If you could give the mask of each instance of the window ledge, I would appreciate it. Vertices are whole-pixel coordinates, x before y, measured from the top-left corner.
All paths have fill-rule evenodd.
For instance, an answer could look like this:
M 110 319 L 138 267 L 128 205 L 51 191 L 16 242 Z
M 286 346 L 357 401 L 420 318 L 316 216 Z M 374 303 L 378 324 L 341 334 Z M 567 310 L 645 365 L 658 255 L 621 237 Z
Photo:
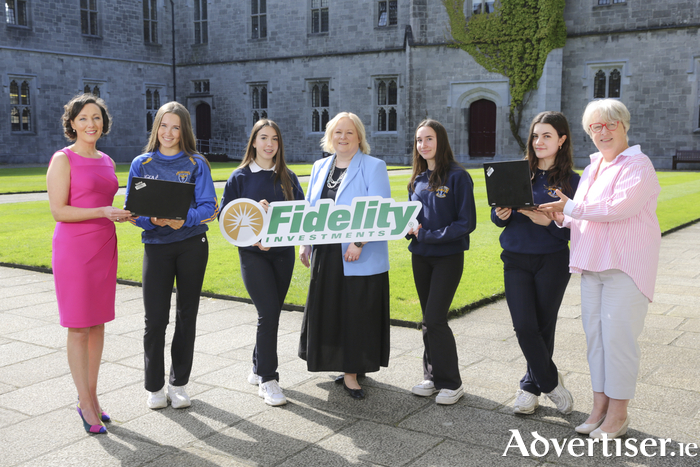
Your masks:
M 394 136 L 398 135 L 398 130 L 394 131 L 375 131 L 371 134 L 378 136 Z
M 396 25 L 389 25 L 383 26 L 375 25 L 374 29 L 377 30 L 394 30 L 398 29 L 398 24 Z
M 310 37 L 325 37 L 329 36 L 329 34 L 328 32 L 312 33 L 308 33 L 309 38 Z
M 163 48 L 163 44 L 162 43 L 154 42 L 144 42 L 145 45 L 151 47 Z
M 22 30 L 31 30 L 31 28 L 29 25 L 25 25 L 11 24 L 6 23 L 6 27 L 9 29 Z
M 261 38 L 249 38 L 248 41 L 250 43 L 257 43 L 261 42 L 263 43 L 268 41 L 268 37 L 263 37 Z
M 38 134 L 35 132 L 27 132 L 17 131 L 13 131 L 12 130 L 11 135 L 16 136 L 35 136 Z
M 695 128 L 697 129 L 693 130 L 693 133 L 696 134 L 700 134 L 700 128 Z

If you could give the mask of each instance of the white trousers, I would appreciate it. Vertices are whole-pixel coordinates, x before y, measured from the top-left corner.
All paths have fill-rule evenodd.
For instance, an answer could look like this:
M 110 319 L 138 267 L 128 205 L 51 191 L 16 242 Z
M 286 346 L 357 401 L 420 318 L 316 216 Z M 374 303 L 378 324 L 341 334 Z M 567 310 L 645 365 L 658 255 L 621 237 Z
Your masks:
M 610 398 L 626 400 L 634 398 L 641 353 L 637 340 L 643 329 L 649 301 L 639 290 L 629 275 L 617 269 L 613 269 L 600 272 L 583 271 L 581 278 L 582 320 L 587 342 L 587 354 L 593 391 L 603 393 Z

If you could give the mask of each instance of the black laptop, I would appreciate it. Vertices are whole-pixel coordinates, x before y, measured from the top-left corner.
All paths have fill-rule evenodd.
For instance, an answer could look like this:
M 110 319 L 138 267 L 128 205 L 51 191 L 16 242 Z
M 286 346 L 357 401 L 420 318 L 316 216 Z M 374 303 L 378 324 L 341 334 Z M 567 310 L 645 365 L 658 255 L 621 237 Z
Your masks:
M 493 162 L 483 163 L 485 176 L 488 202 L 491 207 L 505 207 L 515 209 L 533 209 L 537 207 L 534 202 L 533 197 L 531 175 L 528 159 L 511 161 Z
M 181 220 L 186 219 L 194 193 L 195 184 L 138 177 L 133 177 L 131 183 L 127 199 L 125 210 L 131 211 L 133 216 L 139 216 Z

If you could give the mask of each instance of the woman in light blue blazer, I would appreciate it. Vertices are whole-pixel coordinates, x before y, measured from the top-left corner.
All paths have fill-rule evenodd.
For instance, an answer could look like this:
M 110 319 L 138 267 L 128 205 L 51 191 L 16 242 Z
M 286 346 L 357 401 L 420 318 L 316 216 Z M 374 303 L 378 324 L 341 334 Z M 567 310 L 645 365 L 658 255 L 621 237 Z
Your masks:
M 357 375 L 378 371 L 381 366 L 387 367 L 389 356 L 389 312 L 388 245 L 386 241 L 374 241 L 369 236 L 365 242 L 307 246 L 300 247 L 300 260 L 307 267 L 311 266 L 311 278 L 302 326 L 299 356 L 306 361 L 309 371 L 341 371 L 345 374 L 336 379 L 354 399 L 363 399 L 366 395 L 357 380 Z M 321 198 L 333 199 L 337 205 L 351 205 L 354 198 L 361 196 L 379 196 L 390 199 L 391 194 L 386 165 L 383 161 L 368 155 L 370 149 L 362 122 L 354 113 L 342 112 L 335 116 L 327 125 L 321 144 L 323 150 L 334 154 L 315 163 L 312 170 L 306 198 L 312 206 Z

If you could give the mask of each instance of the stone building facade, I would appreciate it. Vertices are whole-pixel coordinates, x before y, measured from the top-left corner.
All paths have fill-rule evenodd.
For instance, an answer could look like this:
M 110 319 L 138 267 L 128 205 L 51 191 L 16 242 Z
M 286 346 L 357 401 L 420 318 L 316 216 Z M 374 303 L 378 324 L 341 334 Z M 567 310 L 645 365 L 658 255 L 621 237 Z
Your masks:
M 521 157 L 508 125 L 509 95 L 507 78 L 484 70 L 466 52 L 448 46 L 449 28 L 446 11 L 440 0 L 58 0 L 5 0 L 5 21 L 0 27 L 0 126 L 0 163 L 46 163 L 53 151 L 65 144 L 60 125 L 63 103 L 80 91 L 98 92 L 106 100 L 114 119 L 113 131 L 101 141 L 100 148 L 121 162 L 129 162 L 145 144 L 153 115 L 160 104 L 175 99 L 189 107 L 198 138 L 210 142 L 201 149 L 238 155 L 256 118 L 267 116 L 280 124 L 289 160 L 310 162 L 322 156 L 319 145 L 324 123 L 339 111 L 354 111 L 365 123 L 373 154 L 395 163 L 409 162 L 414 128 L 423 118 L 432 117 L 446 124 L 457 158 L 466 164 Z M 525 138 L 529 119 L 541 110 L 561 110 L 570 118 L 578 166 L 583 166 L 594 148 L 578 123 L 586 103 L 597 95 L 619 97 L 632 111 L 630 143 L 639 143 L 658 168 L 669 168 L 675 149 L 700 149 L 700 36 L 700 0 L 582 0 L 566 3 L 565 14 L 568 36 L 565 48 L 551 51 L 539 87 L 529 99 L 520 134 Z M 465 0 L 464 15 L 481 14 L 482 0 Z M 492 8 L 493 1 L 485 1 L 485 10 Z

